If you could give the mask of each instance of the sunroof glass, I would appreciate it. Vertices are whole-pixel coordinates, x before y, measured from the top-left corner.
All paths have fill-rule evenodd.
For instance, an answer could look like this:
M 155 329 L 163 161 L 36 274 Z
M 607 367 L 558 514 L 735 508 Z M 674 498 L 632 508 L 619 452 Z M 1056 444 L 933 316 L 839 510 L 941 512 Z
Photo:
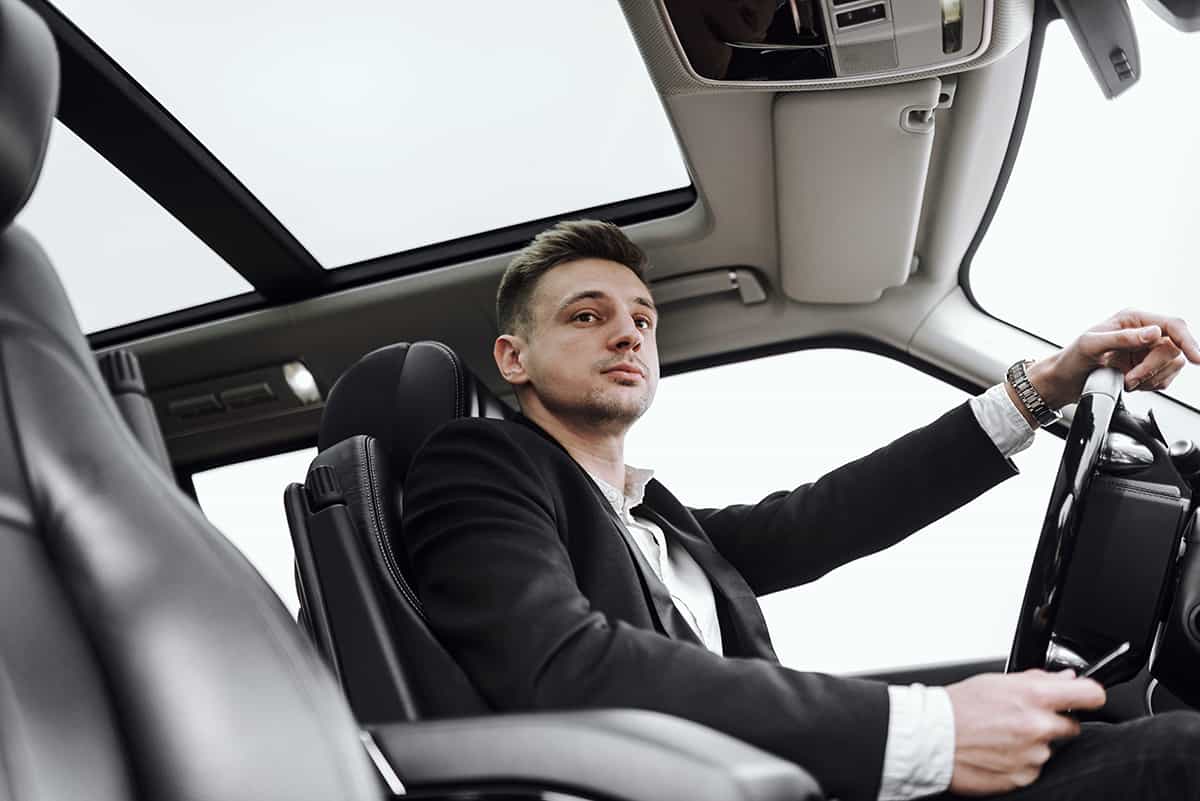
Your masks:
M 32 197 L 16 222 L 36 235 L 59 274 L 83 330 L 89 333 L 251 291 L 252 287 L 207 246 L 66 127 L 55 121 L 42 175 Z
M 617 2 L 526 0 L 522 2 L 397 3 L 392 0 L 348 0 L 332 12 L 328 3 L 300 2 L 283 4 L 222 0 L 202 4 L 61 0 L 57 5 L 201 140 L 278 218 L 325 267 L 334 267 L 540 218 L 687 186 L 691 183 L 670 126 Z

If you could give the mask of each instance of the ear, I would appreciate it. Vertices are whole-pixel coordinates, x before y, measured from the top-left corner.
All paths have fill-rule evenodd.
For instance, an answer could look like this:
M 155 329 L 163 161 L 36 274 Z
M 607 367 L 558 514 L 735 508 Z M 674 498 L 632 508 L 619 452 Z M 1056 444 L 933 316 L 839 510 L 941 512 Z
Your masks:
M 527 383 L 529 379 L 522 362 L 522 357 L 526 344 L 521 336 L 505 334 L 498 337 L 494 343 L 493 356 L 501 376 L 510 384 L 518 387 Z

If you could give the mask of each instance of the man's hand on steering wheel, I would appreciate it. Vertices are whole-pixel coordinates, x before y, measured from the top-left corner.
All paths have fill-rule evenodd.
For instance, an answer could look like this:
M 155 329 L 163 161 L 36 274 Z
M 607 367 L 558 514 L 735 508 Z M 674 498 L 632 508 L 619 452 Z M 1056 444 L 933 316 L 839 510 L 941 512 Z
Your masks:
M 1149 312 L 1126 309 L 1088 329 L 1069 345 L 1050 357 L 1036 362 L 1028 371 L 1030 381 L 1050 407 L 1056 409 L 1078 401 L 1089 373 L 1098 367 L 1114 367 L 1125 375 L 1125 389 L 1159 390 L 1167 388 L 1188 361 L 1200 365 L 1200 345 L 1183 320 Z

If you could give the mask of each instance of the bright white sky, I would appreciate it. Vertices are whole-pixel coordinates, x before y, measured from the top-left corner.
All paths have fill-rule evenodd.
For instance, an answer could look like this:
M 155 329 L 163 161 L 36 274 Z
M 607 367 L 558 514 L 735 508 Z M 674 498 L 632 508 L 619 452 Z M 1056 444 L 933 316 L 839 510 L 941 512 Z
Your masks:
M 247 183 L 327 266 L 688 183 L 674 140 L 614 3 L 527 2 L 498 13 L 496 4 L 458 4 L 450 26 L 440 6 L 361 1 L 333 16 L 313 2 L 314 17 L 223 0 L 192 8 L 135 0 L 102 4 L 73 0 L 60 3 Z M 1146 76 L 1117 102 L 1104 101 L 1062 24 L 1049 30 L 1032 116 L 1009 188 L 972 270 L 972 285 L 985 308 L 1060 343 L 1121 306 L 1136 305 L 1189 316 L 1199 287 L 1193 262 L 1200 121 L 1193 80 L 1200 69 L 1200 40 L 1178 35 L 1134 3 Z M 764 604 L 779 653 L 789 666 L 836 672 L 1005 655 L 1061 443 L 1044 435 L 1017 461 L 1024 474 L 896 548 L 841 569 L 815 584 L 767 598 Z M 630 462 L 649 467 L 688 504 L 746 502 L 811 479 L 929 420 L 965 398 L 959 391 L 881 357 L 842 351 L 796 353 L 664 380 L 655 406 L 630 437 Z M 211 253 L 179 232 L 150 234 L 156 212 L 133 189 L 82 189 L 69 178 L 76 170 L 110 181 L 104 162 L 84 166 L 86 148 L 57 130 L 46 182 L 22 221 L 42 234 L 90 331 L 247 289 Z M 206 512 L 249 556 L 294 611 L 291 548 L 280 501 L 285 484 L 303 480 L 311 450 L 197 474 L 196 487 Z M 520 33 L 494 35 L 516 10 L 529 12 Z M 1200 403 L 1200 371 L 1179 383 L 1186 399 Z M 112 287 L 141 287 L 144 303 L 137 306 Z M 484 63 L 459 72 L 459 57 L 484 54 Z M 72 237 L 48 235 L 67 218 Z M 538 47 L 495 47 L 513 41 L 538 41 Z M 588 30 L 588 37 L 560 37 L 562 29 Z M 355 50 L 334 52 L 332 43 L 349 41 Z M 111 224 L 100 213 L 119 210 L 119 221 Z

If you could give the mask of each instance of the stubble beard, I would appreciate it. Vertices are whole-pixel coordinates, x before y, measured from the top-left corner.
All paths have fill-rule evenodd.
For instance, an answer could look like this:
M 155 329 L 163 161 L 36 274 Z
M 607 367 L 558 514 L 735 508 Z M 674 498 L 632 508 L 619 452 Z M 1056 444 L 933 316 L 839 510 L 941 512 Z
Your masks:
M 638 420 L 648 409 L 652 400 L 652 393 L 648 388 L 636 399 L 621 399 L 613 397 L 599 388 L 592 388 L 582 400 L 571 401 L 551 397 L 543 398 L 543 404 L 547 409 L 558 416 L 571 419 L 588 426 L 597 428 L 628 427 Z

